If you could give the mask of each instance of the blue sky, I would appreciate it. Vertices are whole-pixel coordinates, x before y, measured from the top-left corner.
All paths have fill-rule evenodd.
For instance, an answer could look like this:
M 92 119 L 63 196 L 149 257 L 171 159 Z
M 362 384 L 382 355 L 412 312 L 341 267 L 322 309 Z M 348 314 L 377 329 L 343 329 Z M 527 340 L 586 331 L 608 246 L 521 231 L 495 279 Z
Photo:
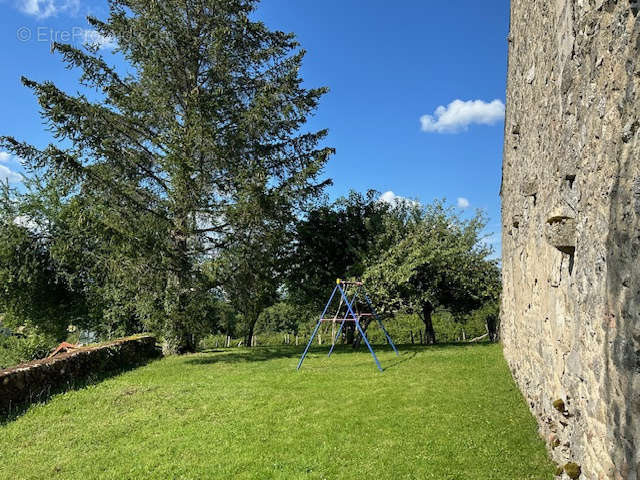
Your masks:
M 308 86 L 326 86 L 330 88 L 309 128 L 330 128 L 327 144 L 337 149 L 325 172 L 335 183 L 328 193 L 335 198 L 353 189 L 361 191 L 373 188 L 385 194 L 384 199 L 394 198 L 390 193 L 427 202 L 443 196 L 466 212 L 485 208 L 490 218 L 489 231 L 499 233 L 500 189 L 509 5 L 508 0 L 441 2 L 406 0 L 391 2 L 384 0 L 264 0 L 256 15 L 271 27 L 295 32 L 308 53 L 301 73 Z M 92 34 L 84 18 L 87 12 L 103 18 L 107 13 L 106 0 L 0 0 L 0 33 L 1 97 L 0 134 L 10 134 L 42 146 L 50 139 L 38 115 L 38 106 L 30 92 L 19 83 L 21 74 L 37 80 L 52 80 L 65 89 L 75 90 L 76 74 L 65 70 L 57 55 L 50 55 L 51 38 L 79 43 Z M 0 176 L 16 182 L 21 169 L 17 160 L 0 152 Z M 499 234 L 490 240 L 499 249 Z M 107 44 L 101 52 L 110 57 Z

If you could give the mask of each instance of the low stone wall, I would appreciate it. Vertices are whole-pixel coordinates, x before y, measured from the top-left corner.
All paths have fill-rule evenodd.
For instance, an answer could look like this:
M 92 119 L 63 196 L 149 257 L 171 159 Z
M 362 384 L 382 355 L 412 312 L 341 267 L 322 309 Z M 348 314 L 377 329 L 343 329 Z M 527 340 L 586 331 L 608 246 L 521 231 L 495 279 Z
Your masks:
M 26 363 L 0 371 L 0 414 L 7 414 L 20 406 L 47 398 L 51 393 L 60 392 L 80 382 L 103 376 L 109 373 L 145 363 L 150 359 L 160 356 L 160 352 L 156 345 L 156 339 L 151 336 L 141 336 L 121 339 L 95 347 L 85 347 L 53 357 Z

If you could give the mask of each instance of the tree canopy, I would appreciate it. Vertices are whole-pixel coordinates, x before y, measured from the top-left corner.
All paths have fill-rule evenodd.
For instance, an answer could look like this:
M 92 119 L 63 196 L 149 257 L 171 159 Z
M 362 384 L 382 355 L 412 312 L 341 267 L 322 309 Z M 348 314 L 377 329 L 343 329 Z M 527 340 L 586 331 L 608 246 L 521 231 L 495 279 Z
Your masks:
M 366 283 L 381 306 L 382 312 L 407 311 L 419 314 L 425 325 L 425 337 L 428 343 L 435 343 L 436 339 L 431 317 L 435 309 L 444 308 L 455 313 L 467 313 L 498 297 L 500 290 L 500 275 L 496 260 L 489 259 L 493 250 L 483 241 L 482 233 L 486 225 L 486 220 L 481 212 L 466 220 L 439 201 L 414 210 L 414 215 L 407 218 L 405 232 L 401 238 L 378 258 L 372 259 L 363 277 Z
M 237 248 L 238 238 L 250 238 L 256 227 L 286 223 L 328 184 L 319 177 L 332 149 L 318 147 L 327 131 L 305 132 L 303 126 L 327 88 L 304 89 L 299 73 L 304 54 L 293 34 L 269 30 L 263 23 L 251 20 L 256 0 L 196 0 L 153 2 L 145 0 L 111 0 L 109 19 L 88 18 L 90 23 L 101 35 L 117 42 L 116 52 L 127 62 L 126 72 L 109 64 L 95 46 L 84 49 L 54 42 L 53 47 L 70 69 L 80 69 L 79 85 L 89 93 L 70 94 L 51 83 L 23 78 L 23 83 L 35 93 L 54 141 L 42 150 L 12 137 L 0 137 L 0 145 L 22 158 L 31 170 L 40 172 L 68 206 L 69 236 L 58 236 L 52 251 L 71 253 L 85 264 L 75 272 L 82 276 L 92 275 L 113 315 L 134 317 L 163 331 L 168 351 L 193 349 L 192 322 L 202 316 L 201 307 L 215 284 L 202 270 L 206 259 Z M 120 303 L 119 292 L 129 300 Z
M 289 256 L 290 266 L 286 280 L 287 293 L 292 301 L 321 308 L 326 301 L 327 289 L 335 283 L 336 278 L 346 278 L 359 277 L 365 272 L 365 263 L 392 241 L 389 237 L 395 235 L 389 222 L 405 209 L 401 206 L 393 207 L 387 203 L 379 201 L 379 193 L 373 190 L 363 193 L 351 191 L 347 197 L 342 197 L 331 203 L 324 203 L 311 210 L 308 215 L 297 222 L 293 245 Z

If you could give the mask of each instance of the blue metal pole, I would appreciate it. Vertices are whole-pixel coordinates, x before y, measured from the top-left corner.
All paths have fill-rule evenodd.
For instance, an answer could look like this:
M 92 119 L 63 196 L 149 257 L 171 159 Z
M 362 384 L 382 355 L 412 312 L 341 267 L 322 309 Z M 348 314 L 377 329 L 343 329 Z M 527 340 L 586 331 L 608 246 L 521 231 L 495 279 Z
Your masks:
M 336 343 L 340 335 L 342 329 L 345 323 L 348 316 L 349 312 L 347 311 L 342 321 L 338 331 L 328 354 L 328 357 L 330 357 L 334 349 Z M 353 303 L 357 297 L 358 292 L 357 291 L 352 300 L 351 304 L 354 304 Z
M 356 321 L 356 326 L 358 329 L 364 341 L 372 355 L 376 364 L 378 369 L 382 372 L 383 370 L 368 340 L 358 321 Z
M 319 320 L 307 345 L 299 361 L 297 368 L 297 370 L 299 370 L 306 356 L 315 336 L 322 322 L 320 321 Z
M 390 345 L 391 345 L 397 356 L 399 356 L 399 353 L 396 347 L 378 315 L 373 306 L 368 295 L 365 290 L 364 296 L 369 306 L 377 321 L 384 333 Z
M 310 339 L 298 363 L 297 370 L 299 370 L 306 356 L 316 334 L 321 324 L 325 314 L 339 286 L 340 285 L 336 285 L 331 295 L 329 300 L 326 305 L 314 330 Z
M 359 321 L 345 297 L 344 291 L 340 287 L 340 285 L 338 285 L 341 294 L 347 304 L 348 309 L 355 321 L 356 326 L 369 350 L 372 355 L 375 362 L 379 370 L 382 372 L 383 370 L 366 336 L 359 323 Z

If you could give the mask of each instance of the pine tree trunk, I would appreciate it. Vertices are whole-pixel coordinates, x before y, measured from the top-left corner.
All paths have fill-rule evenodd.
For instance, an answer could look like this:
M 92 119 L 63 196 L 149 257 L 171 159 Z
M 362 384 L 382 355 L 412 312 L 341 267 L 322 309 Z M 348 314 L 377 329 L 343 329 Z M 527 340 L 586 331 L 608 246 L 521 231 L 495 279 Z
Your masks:
M 422 319 L 425 325 L 424 338 L 426 344 L 430 345 L 436 343 L 436 339 L 435 332 L 433 327 L 432 318 L 433 309 L 432 305 L 428 302 L 423 303 L 422 310 Z
M 163 349 L 163 354 L 179 354 L 195 352 L 196 348 L 194 335 L 189 326 L 186 311 L 188 300 L 187 296 L 189 289 L 190 266 L 188 260 L 186 236 L 176 228 L 172 235 L 174 253 L 173 270 L 168 274 L 165 292 L 165 310 L 166 318 Z

